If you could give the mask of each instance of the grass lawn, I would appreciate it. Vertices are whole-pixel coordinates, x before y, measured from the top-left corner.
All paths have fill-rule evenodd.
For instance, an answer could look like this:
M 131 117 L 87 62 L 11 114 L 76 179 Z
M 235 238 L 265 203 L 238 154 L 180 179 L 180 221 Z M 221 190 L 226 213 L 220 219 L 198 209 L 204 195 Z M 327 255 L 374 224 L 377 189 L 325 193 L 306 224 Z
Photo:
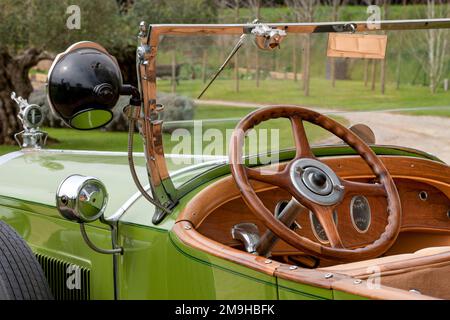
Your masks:
M 240 80 L 240 92 L 235 92 L 233 80 L 216 80 L 201 99 L 253 102 L 256 107 L 258 103 L 271 104 L 296 104 L 309 107 L 317 107 L 347 110 L 372 110 L 421 107 L 443 107 L 445 108 L 425 110 L 416 113 L 431 115 L 450 116 L 450 92 L 439 91 L 432 96 L 427 87 L 406 85 L 397 90 L 393 84 L 388 84 L 384 95 L 380 94 L 378 86 L 374 92 L 360 81 L 337 81 L 336 87 L 332 88 L 329 80 L 313 78 L 311 82 L 311 92 L 309 97 L 305 97 L 300 89 L 300 82 L 284 80 L 262 80 L 258 89 L 253 80 Z M 181 81 L 177 89 L 177 93 L 195 98 L 197 94 L 201 92 L 204 84 L 199 80 L 191 80 L 189 81 Z M 170 81 L 162 80 L 158 82 L 158 90 L 170 92 Z
M 127 133 L 123 132 L 105 132 L 100 130 L 86 131 L 79 131 L 72 129 L 65 129 L 45 128 L 49 135 L 59 141 L 59 143 L 48 144 L 47 148 L 56 149 L 88 150 L 107 151 L 127 151 Z M 230 121 L 225 123 L 211 122 L 202 123 L 203 149 L 212 143 L 217 137 L 206 137 L 208 133 L 220 133 L 222 140 L 212 154 L 225 154 L 228 144 L 228 137 L 238 121 Z M 246 108 L 211 106 L 201 106 L 196 109 L 195 120 L 229 118 L 239 119 L 249 113 L 252 109 Z M 272 140 L 271 129 L 278 129 L 280 148 L 284 148 L 293 146 L 291 130 L 287 119 L 279 119 L 275 120 L 271 120 L 257 127 L 257 129 L 266 129 L 269 144 Z M 172 139 L 171 134 L 163 134 L 165 153 L 170 153 L 180 150 L 175 148 L 186 136 L 179 136 L 178 139 Z M 306 128 L 311 141 L 316 141 L 326 137 L 327 133 L 323 130 L 314 126 L 307 125 Z M 15 146 L 8 146 L 0 145 L 0 155 L 20 149 Z M 135 151 L 139 153 L 143 151 L 140 135 L 135 134 Z M 181 126 L 192 134 L 194 129 L 191 123 Z M 264 143 L 258 149 L 259 152 L 265 151 L 266 144 Z M 183 150 L 187 153 L 195 153 L 191 144 L 189 144 L 191 150 Z M 214 131 L 208 131 L 208 129 L 218 129 Z M 345 121 L 341 118 L 337 119 L 341 121 Z M 262 133 L 258 131 L 260 138 Z

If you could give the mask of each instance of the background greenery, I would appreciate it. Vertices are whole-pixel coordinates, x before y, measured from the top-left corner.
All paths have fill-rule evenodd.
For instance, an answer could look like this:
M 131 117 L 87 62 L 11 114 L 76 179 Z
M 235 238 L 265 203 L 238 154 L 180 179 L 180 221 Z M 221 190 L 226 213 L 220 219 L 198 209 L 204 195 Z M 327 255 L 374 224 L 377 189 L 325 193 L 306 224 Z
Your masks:
M 127 151 L 127 141 L 128 137 L 127 133 L 121 132 L 105 132 L 101 130 L 83 131 L 77 131 L 73 129 L 47 128 L 42 128 L 52 137 L 60 141 L 57 143 L 49 143 L 46 148 L 53 149 L 88 150 L 107 151 Z M 246 115 L 254 109 L 249 108 L 212 106 L 202 106 L 197 109 L 194 120 L 213 119 L 220 119 L 226 118 L 232 120 L 221 123 L 213 122 L 214 123 L 203 122 L 203 133 L 207 130 L 212 128 L 220 130 L 224 138 L 222 151 L 229 150 L 226 141 L 227 129 L 233 129 L 237 123 L 238 120 Z M 280 141 L 281 142 L 280 149 L 293 146 L 293 140 L 290 126 L 284 118 L 280 120 L 271 120 L 257 127 L 256 130 L 263 129 L 279 129 Z M 317 141 L 328 136 L 323 129 L 307 124 L 306 128 L 310 141 Z M 170 133 L 163 134 L 165 152 L 170 153 L 173 148 L 180 141 L 172 141 Z M 134 138 L 135 144 L 134 152 L 143 152 L 142 140 L 139 134 L 135 134 Z M 19 146 L 14 146 L 0 145 L 0 155 L 5 153 L 19 150 Z M 187 129 L 193 137 L 193 130 L 192 123 L 188 123 L 181 126 L 177 124 L 177 128 L 181 127 Z M 333 117 L 337 120 L 345 124 L 345 120 L 339 117 Z M 210 142 L 203 142 L 205 146 Z
M 221 9 L 211 0 L 136 0 L 134 6 L 119 9 L 117 1 L 91 0 L 0 0 L 0 46 L 6 47 L 10 52 L 19 54 L 25 48 L 38 47 L 54 53 L 63 51 L 68 45 L 81 40 L 91 40 L 101 43 L 112 53 L 128 63 L 134 70 L 134 54 L 138 24 L 142 20 L 151 23 L 209 23 L 214 22 L 235 23 L 235 11 L 231 8 Z M 204 99 L 239 101 L 257 104 L 284 103 L 343 110 L 370 110 L 423 107 L 444 107 L 408 112 L 419 115 L 449 116 L 450 92 L 444 92 L 441 85 L 436 94 L 429 93 L 427 75 L 415 58 L 416 54 L 426 59 L 427 46 L 417 40 L 419 35 L 427 31 L 388 32 L 389 42 L 387 54 L 387 91 L 383 96 L 376 87 L 375 91 L 363 85 L 364 61 L 354 59 L 349 68 L 350 80 L 339 80 L 334 89 L 326 78 L 327 60 L 325 53 L 327 37 L 323 35 L 313 35 L 311 68 L 312 78 L 310 95 L 305 97 L 300 89 L 301 83 L 288 80 L 269 80 L 266 70 L 262 72 L 263 79 L 257 89 L 253 77 L 241 74 L 240 91 L 236 93 L 232 63 L 205 95 Z M 221 45 L 214 39 L 175 40 L 167 37 L 162 43 L 158 64 L 171 64 L 171 50 L 175 48 L 177 63 L 182 63 L 182 79 L 176 89 L 176 93 L 195 98 L 204 84 L 200 79 L 202 68 L 202 51 L 206 49 L 208 54 L 206 77 L 210 77 L 220 65 L 236 39 L 230 37 Z M 80 132 L 69 129 L 44 129 L 60 143 L 50 144 L 48 148 L 126 151 L 126 134 L 100 131 Z M 301 37 L 292 36 L 286 39 L 281 49 L 271 53 L 261 53 L 261 63 L 268 70 L 275 70 L 279 72 L 292 71 L 292 47 L 295 42 L 301 53 Z M 232 107 L 202 106 L 197 108 L 193 119 L 226 118 L 240 118 L 251 110 Z M 388 19 L 405 19 L 424 18 L 425 5 L 390 5 Z M 261 8 L 261 20 L 268 22 L 294 21 L 289 8 L 276 6 Z M 68 31 L 66 27 L 66 7 L 73 4 L 82 7 L 82 29 Z M 340 11 L 340 20 L 363 20 L 367 18 L 366 6 L 343 6 Z M 331 7 L 322 5 L 316 9 L 314 21 L 329 21 Z M 255 16 L 250 8 L 240 8 L 239 22 L 251 22 Z M 239 53 L 240 64 L 245 67 L 247 54 L 256 51 L 251 44 L 247 44 L 245 49 Z M 158 84 L 160 91 L 171 92 L 172 88 L 169 80 L 159 80 Z M 289 128 L 274 121 L 267 128 L 280 127 L 287 136 Z M 398 61 L 401 61 L 400 88 L 396 88 Z M 0 154 L 18 149 L 14 146 L 0 146 Z M 311 129 L 311 138 L 315 140 L 323 138 L 322 134 Z M 450 72 L 447 53 L 447 62 L 444 76 L 449 78 Z M 170 149 L 171 142 L 166 134 L 164 138 Z M 131 51 L 131 58 L 122 53 Z M 135 150 L 143 150 L 138 143 Z M 401 59 L 397 60 L 399 51 Z

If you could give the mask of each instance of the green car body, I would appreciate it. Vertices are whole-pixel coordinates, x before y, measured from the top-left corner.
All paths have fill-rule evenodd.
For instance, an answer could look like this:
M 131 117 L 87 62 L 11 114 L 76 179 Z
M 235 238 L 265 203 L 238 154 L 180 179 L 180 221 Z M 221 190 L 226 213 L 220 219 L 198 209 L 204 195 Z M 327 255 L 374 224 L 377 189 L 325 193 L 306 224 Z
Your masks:
M 129 173 L 126 153 L 46 150 L 12 152 L 0 158 L 0 218 L 15 229 L 26 241 L 35 253 L 44 270 L 55 298 L 60 299 L 114 299 L 113 256 L 94 252 L 83 240 L 78 223 L 61 218 L 55 205 L 55 192 L 62 180 L 74 173 L 96 177 L 105 184 L 109 194 L 109 201 L 104 218 L 120 217 L 118 225 L 119 245 L 123 247 L 123 254 L 118 257 L 118 298 L 123 299 L 338 299 L 361 298 L 341 292 L 297 283 L 265 274 L 235 263 L 208 254 L 183 244 L 171 230 L 179 213 L 198 192 L 219 178 L 230 173 L 227 163 L 219 163 L 196 178 L 183 181 L 183 174 L 179 175 L 177 184 L 180 200 L 169 216 L 156 226 L 152 222 L 154 207 L 139 195 Z M 97 221 L 86 226 L 89 237 L 98 247 L 111 248 L 111 233 L 107 226 Z M 386 147 L 374 147 L 378 154 L 397 154 L 428 158 L 432 156 L 409 150 L 402 150 Z M 350 153 L 347 147 L 316 148 L 315 153 L 323 156 Z M 136 158 L 137 173 L 146 176 L 145 160 L 143 156 Z M 68 283 L 76 281 L 80 281 L 79 287 L 68 289 Z M 69 266 L 77 266 L 77 272 L 71 273 Z M 293 152 L 287 152 L 279 156 L 288 158 Z M 176 172 L 172 178 L 177 181 Z
M 139 89 L 123 84 L 117 72 L 116 77 L 99 80 L 100 76 L 114 74 L 111 70 L 118 70 L 118 65 L 102 46 L 91 42 L 78 42 L 56 58 L 49 73 L 48 94 L 50 107 L 69 125 L 74 126 L 73 121 L 86 112 L 85 122 L 74 125 L 81 129 L 95 128 L 107 120 L 101 117 L 97 123 L 90 118 L 92 109 L 113 108 L 120 94 L 130 96 L 130 106 L 123 111 L 130 121 L 129 157 L 124 153 L 34 149 L 30 148 L 0 157 L 0 218 L 17 231 L 32 249 L 43 269 L 53 294 L 56 299 L 286 299 L 355 299 L 364 297 L 347 293 L 333 287 L 314 286 L 280 277 L 275 271 L 266 273 L 213 255 L 182 242 L 175 231 L 184 221 L 177 222 L 178 216 L 197 194 L 216 181 L 230 174 L 230 167 L 225 157 L 219 157 L 204 163 L 195 161 L 193 166 L 176 167 L 174 159 L 182 156 L 164 154 L 161 122 L 158 112 L 163 111 L 163 106 L 156 103 L 156 54 L 160 35 L 185 35 L 202 36 L 214 34 L 227 35 L 245 35 L 261 29 L 260 24 L 248 25 L 148 25 L 142 22 L 139 29 L 139 45 L 137 49 L 137 65 Z M 60 215 L 61 209 L 56 200 L 60 201 L 59 187 L 66 178 L 74 174 L 97 178 L 106 187 L 108 204 L 100 220 L 85 224 Z M 257 34 L 255 39 L 288 33 L 320 33 L 358 31 L 363 32 L 370 31 L 364 21 L 355 23 L 273 24 L 268 35 Z M 381 30 L 411 30 L 449 27 L 450 19 L 441 20 L 383 21 Z M 434 157 L 415 150 L 386 146 L 371 146 L 377 155 L 398 155 L 440 161 Z M 316 157 L 343 156 L 356 153 L 345 144 L 312 148 Z M 145 157 L 136 155 L 133 167 L 132 144 L 134 121 L 138 120 L 145 147 Z M 144 187 L 153 194 L 154 199 L 145 199 L 135 186 L 140 186 L 129 172 L 135 165 L 137 176 L 148 178 L 149 186 Z M 73 70 L 84 70 L 75 77 L 73 71 L 67 77 L 64 62 L 81 55 Z M 279 151 L 278 162 L 293 159 L 295 150 Z M 112 248 L 120 250 L 108 255 L 97 248 Z M 312 270 L 290 265 L 300 273 Z M 264 266 L 274 262 L 258 256 Z M 95 58 L 93 64 L 88 63 L 87 51 Z M 72 100 L 87 100 L 83 103 L 76 101 L 67 107 L 66 102 Z M 79 187 L 76 193 L 76 201 L 82 201 Z M 89 99 L 80 99 L 79 94 L 86 92 Z M 107 59 L 108 63 L 98 63 L 98 57 Z M 73 87 L 66 81 L 75 78 Z M 65 197 L 66 204 L 74 198 Z M 349 276 L 346 280 L 359 282 Z M 170 211 L 168 215 L 159 214 Z

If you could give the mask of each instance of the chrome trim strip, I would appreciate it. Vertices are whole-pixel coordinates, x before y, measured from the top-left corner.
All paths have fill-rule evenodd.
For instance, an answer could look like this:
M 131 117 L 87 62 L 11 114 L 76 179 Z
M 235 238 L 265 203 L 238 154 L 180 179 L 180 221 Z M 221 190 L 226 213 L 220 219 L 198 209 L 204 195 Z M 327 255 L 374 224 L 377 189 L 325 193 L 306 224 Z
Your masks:
M 204 155 L 190 154 L 192 155 L 186 154 L 166 154 L 165 156 L 168 158 L 193 158 L 205 160 L 212 160 L 209 162 L 229 160 L 228 159 L 228 156 L 210 155 Z M 176 173 L 174 172 L 172 175 L 173 175 Z M 203 164 L 207 163 L 205 162 L 206 163 L 201 163 Z M 189 168 L 192 169 L 192 168 L 193 167 Z
M 117 211 L 110 216 L 106 218 L 108 222 L 109 221 L 118 221 L 134 203 L 140 199 L 143 195 L 138 191 L 132 195 Z M 172 178 L 183 174 L 190 171 L 194 170 L 217 163 L 216 161 L 210 161 L 191 166 L 175 171 L 171 174 Z M 145 191 L 150 191 L 150 183 L 144 186 Z M 228 158 L 223 157 L 225 161 Z
M 88 155 L 117 156 L 128 156 L 127 152 L 117 151 L 106 151 L 84 150 L 75 150 L 53 149 L 47 149 L 43 150 L 39 150 L 39 152 L 46 153 L 70 154 Z M 203 155 L 198 155 L 194 154 L 190 155 L 186 154 L 166 154 L 165 156 L 168 158 L 182 158 L 186 159 L 191 158 L 195 158 L 205 160 L 224 160 L 229 158 L 227 156 Z M 139 157 L 143 157 L 146 155 L 142 152 L 134 152 L 132 156 Z
M 24 152 L 20 151 L 16 151 L 0 156 L 0 165 L 2 165 L 10 161 L 11 160 L 18 158 L 23 155 L 24 155 Z
M 104 218 L 108 221 L 113 221 L 111 222 L 119 221 L 119 220 L 126 211 L 138 200 L 142 197 L 142 194 L 138 191 L 132 195 L 117 211 L 110 216 Z M 148 184 L 143 188 L 147 191 L 151 190 L 150 189 L 150 185 Z
M 58 153 L 67 154 L 93 155 L 114 156 L 127 156 L 127 152 L 117 151 L 106 151 L 84 150 L 74 150 L 52 149 L 43 149 L 39 150 L 21 150 L 25 152 Z M 431 160 L 442 162 L 439 158 L 427 152 L 416 149 L 409 147 L 398 146 L 392 145 L 376 144 L 374 145 L 370 145 L 371 147 L 384 148 L 411 153 L 428 158 L 432 158 Z M 169 154 L 164 155 L 168 158 L 195 158 L 207 160 L 219 160 L 221 161 L 229 158 L 227 156 L 203 155 L 187 155 Z M 321 145 L 312 145 L 313 150 L 316 149 L 330 148 L 346 146 L 345 144 L 325 144 Z M 133 155 L 137 157 L 143 157 L 145 153 L 141 152 L 134 152 Z M 0 159 L 8 155 L 8 154 L 0 157 Z M 287 151 L 285 150 L 279 150 L 282 151 Z M 0 160 L 0 164 L 2 163 Z
M 113 156 L 127 156 L 127 152 L 115 151 L 106 151 L 84 150 L 74 150 L 52 149 L 46 149 L 44 150 L 39 150 L 39 152 L 46 153 L 68 154 L 90 155 L 94 155 Z M 144 156 L 144 153 L 140 152 L 138 153 L 133 153 L 134 156 L 140 157 Z
M 440 27 L 447 28 L 450 23 L 450 19 L 444 18 L 436 18 L 432 19 L 421 19 L 399 20 L 381 20 L 376 22 L 380 22 L 380 28 L 374 31 L 383 30 L 393 30 L 416 29 L 422 26 L 426 26 L 426 29 L 431 29 Z M 181 29 L 181 33 L 184 29 L 201 28 L 205 33 L 210 32 L 215 29 L 220 30 L 228 28 L 233 28 L 256 27 L 256 24 L 251 23 L 249 24 L 150 24 L 151 27 L 156 28 L 176 28 L 177 31 Z M 268 26 L 273 27 L 305 27 L 313 30 L 309 33 L 314 32 L 315 27 L 327 27 L 342 26 L 350 24 L 354 24 L 364 26 L 370 24 L 366 21 L 338 21 L 336 22 L 325 22 L 303 23 L 267 23 Z M 228 34 L 225 30 L 224 32 L 220 32 L 220 34 Z M 170 32 L 163 32 L 166 34 L 170 34 Z

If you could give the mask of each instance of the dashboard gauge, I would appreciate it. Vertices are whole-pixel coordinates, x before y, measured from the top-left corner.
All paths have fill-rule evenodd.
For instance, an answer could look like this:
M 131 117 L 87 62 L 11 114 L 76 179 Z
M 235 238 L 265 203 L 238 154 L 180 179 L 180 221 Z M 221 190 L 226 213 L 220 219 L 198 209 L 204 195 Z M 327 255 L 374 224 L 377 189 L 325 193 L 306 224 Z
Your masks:
M 325 244 L 329 243 L 325 230 L 316 216 L 312 211 L 310 211 L 310 215 L 311 227 L 313 231 L 314 236 L 322 243 Z M 333 212 L 333 219 L 336 225 L 337 225 L 337 213 L 335 209 Z
M 369 203 L 366 197 L 359 195 L 353 197 L 350 204 L 350 213 L 352 222 L 354 227 L 358 232 L 363 233 L 367 232 L 370 226 L 371 220 L 371 211 Z

